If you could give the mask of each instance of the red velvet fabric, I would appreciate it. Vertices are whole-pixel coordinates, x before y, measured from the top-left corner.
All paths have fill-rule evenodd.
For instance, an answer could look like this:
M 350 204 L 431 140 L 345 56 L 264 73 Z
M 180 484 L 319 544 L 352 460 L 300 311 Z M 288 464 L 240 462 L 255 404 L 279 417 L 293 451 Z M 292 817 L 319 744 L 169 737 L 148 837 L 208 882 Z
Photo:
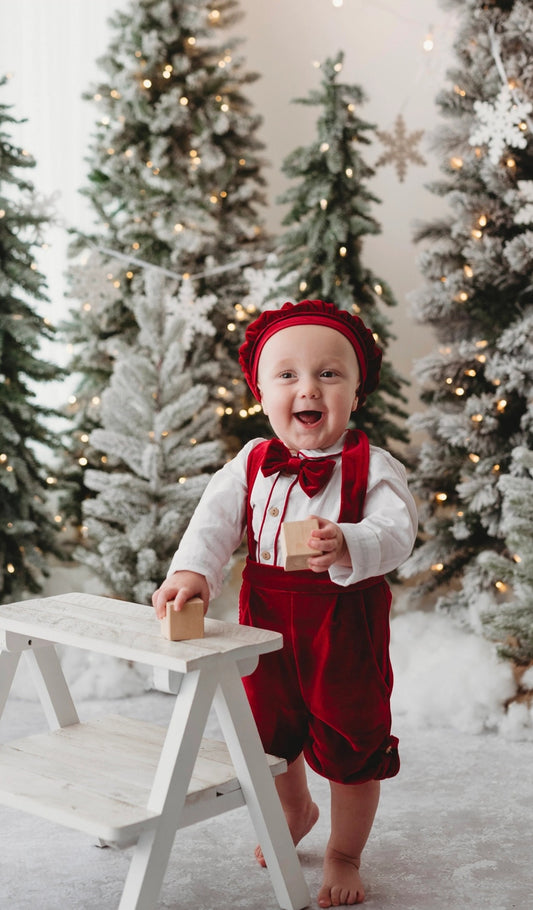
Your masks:
M 389 656 L 389 629 L 390 591 L 384 578 L 372 578 L 347 588 L 334 584 L 327 573 L 285 572 L 282 568 L 261 565 L 254 561 L 253 542 L 249 533 L 251 555 L 245 567 L 240 598 L 240 623 L 281 632 L 284 637 L 284 649 L 262 657 L 256 672 L 243 680 L 265 750 L 292 761 L 303 751 L 309 766 L 328 779 L 343 783 L 357 783 L 394 776 L 399 771 L 398 740 L 391 733 L 390 697 L 393 677 Z M 368 471 L 368 439 L 359 431 L 349 431 L 343 454 L 343 491 L 338 520 L 360 520 Z M 252 453 L 249 465 L 249 491 L 260 465 L 264 447 L 261 443 Z

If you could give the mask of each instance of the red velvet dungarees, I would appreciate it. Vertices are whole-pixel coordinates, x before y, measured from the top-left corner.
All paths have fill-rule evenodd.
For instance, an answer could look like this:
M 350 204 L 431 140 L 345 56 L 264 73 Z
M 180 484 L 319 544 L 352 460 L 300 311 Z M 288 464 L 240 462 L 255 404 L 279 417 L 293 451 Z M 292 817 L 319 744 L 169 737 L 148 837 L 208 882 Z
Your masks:
M 262 656 L 255 672 L 243 680 L 265 751 L 294 761 L 303 750 L 308 766 L 329 780 L 348 784 L 392 777 L 399 771 L 398 739 L 391 735 L 390 697 L 393 679 L 389 656 L 389 631 L 390 591 L 384 577 L 372 578 L 345 588 L 332 582 L 328 573 L 286 572 L 280 567 L 262 565 L 255 561 L 255 544 L 252 531 L 251 508 L 248 503 L 248 533 L 249 555 L 244 571 L 240 600 L 240 623 L 283 633 L 285 646 L 279 651 Z M 361 520 L 368 474 L 369 452 L 368 438 L 360 431 L 348 431 L 342 455 L 342 494 L 338 521 L 355 522 Z M 251 451 L 248 463 L 248 484 L 249 498 L 268 443 L 261 443 Z

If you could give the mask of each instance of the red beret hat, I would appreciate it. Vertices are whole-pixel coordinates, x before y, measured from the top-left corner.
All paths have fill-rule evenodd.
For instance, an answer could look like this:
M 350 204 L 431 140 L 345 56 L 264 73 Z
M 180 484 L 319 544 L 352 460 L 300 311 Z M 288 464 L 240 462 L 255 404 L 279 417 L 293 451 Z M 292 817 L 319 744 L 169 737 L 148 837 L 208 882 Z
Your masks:
M 245 340 L 240 349 L 239 361 L 246 380 L 254 396 L 260 401 L 260 394 L 257 383 L 257 374 L 260 355 L 266 341 L 280 330 L 297 325 L 315 324 L 330 327 L 342 333 L 352 344 L 359 364 L 361 379 L 358 400 L 358 409 L 362 406 L 367 396 L 378 386 L 382 354 L 375 341 L 372 333 L 359 317 L 337 307 L 333 304 L 319 300 L 306 300 L 295 304 L 287 302 L 280 309 L 263 311 L 260 316 L 248 325 L 245 335 Z

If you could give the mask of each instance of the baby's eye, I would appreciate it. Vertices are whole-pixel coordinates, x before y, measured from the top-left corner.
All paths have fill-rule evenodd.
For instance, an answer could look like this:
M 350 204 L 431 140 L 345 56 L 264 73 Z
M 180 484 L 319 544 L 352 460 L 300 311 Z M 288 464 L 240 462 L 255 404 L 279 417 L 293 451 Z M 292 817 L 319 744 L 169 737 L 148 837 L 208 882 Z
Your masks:
M 326 370 L 322 370 L 320 375 L 325 378 L 331 378 L 336 376 L 337 374 L 335 370 L 331 369 L 324 369 Z
M 294 377 L 295 375 L 294 371 L 288 370 L 284 370 L 279 374 L 280 378 L 285 379 L 290 379 Z

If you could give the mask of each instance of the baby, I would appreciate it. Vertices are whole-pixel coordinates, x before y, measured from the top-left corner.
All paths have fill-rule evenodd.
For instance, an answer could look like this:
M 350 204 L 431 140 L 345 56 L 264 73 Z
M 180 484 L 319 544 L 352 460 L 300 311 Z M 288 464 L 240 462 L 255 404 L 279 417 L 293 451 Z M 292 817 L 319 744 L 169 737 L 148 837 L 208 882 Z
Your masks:
M 160 619 L 170 599 L 179 610 L 188 598 L 200 595 L 206 606 L 221 590 L 223 570 L 247 529 L 249 551 L 239 600 L 239 622 L 284 633 L 283 650 L 262 657 L 255 672 L 243 680 L 265 751 L 288 759 L 288 772 L 276 778 L 276 786 L 295 845 L 313 828 L 319 814 L 308 787 L 305 763 L 331 783 L 331 832 L 325 853 L 318 905 L 328 907 L 361 903 L 366 893 L 358 870 L 378 805 L 381 780 L 399 773 L 398 739 L 391 735 L 390 699 L 393 677 L 388 653 L 390 592 L 384 577 L 409 556 L 416 536 L 417 516 L 403 466 L 385 450 L 371 446 L 363 432 L 347 428 L 350 417 L 378 385 L 381 355 L 372 334 L 359 318 L 317 299 L 264 312 L 248 327 L 239 358 L 246 379 L 268 418 L 277 438 L 252 440 L 211 479 L 173 559 L 166 579 L 152 597 Z M 317 517 L 319 523 L 307 542 L 316 555 L 309 557 L 307 570 L 287 573 L 282 567 L 279 539 L 282 522 Z M 256 859 L 264 866 L 261 848 L 256 847 Z

